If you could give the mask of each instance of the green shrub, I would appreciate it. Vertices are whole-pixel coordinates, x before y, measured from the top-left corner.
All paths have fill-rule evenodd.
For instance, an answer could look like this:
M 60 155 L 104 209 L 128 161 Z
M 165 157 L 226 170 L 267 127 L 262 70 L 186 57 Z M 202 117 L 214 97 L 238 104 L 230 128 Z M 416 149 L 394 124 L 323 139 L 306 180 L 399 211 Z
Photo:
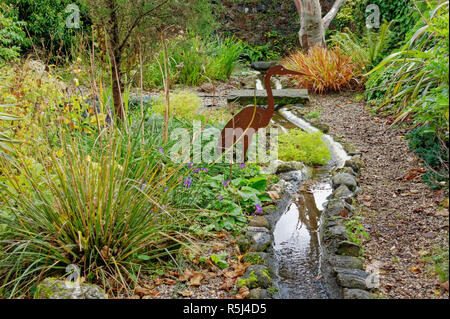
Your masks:
M 388 40 L 386 44 L 387 48 L 391 50 L 398 48 L 404 44 L 407 35 L 414 26 L 420 17 L 419 13 L 417 11 L 412 0 L 393 0 L 389 1 L 383 0 L 366 0 L 362 5 L 362 11 L 369 5 L 372 4 L 378 5 L 380 12 L 380 21 L 385 21 L 392 22 L 391 31 L 392 29 L 392 35 Z M 416 4 L 422 9 L 426 6 L 425 1 L 416 1 Z
M 196 113 L 200 106 L 200 98 L 196 94 L 186 91 L 182 91 L 177 93 L 170 93 L 170 115 L 178 118 L 182 118 L 190 120 L 194 119 Z M 164 115 L 165 109 L 165 97 L 162 93 L 157 100 L 152 104 L 152 110 L 160 115 Z
M 402 48 L 387 57 L 369 73 L 370 76 L 366 86 L 369 92 L 368 99 L 381 96 L 380 92 L 372 93 L 381 89 L 384 95 L 376 101 L 379 105 L 376 110 L 384 110 L 388 113 L 396 115 L 396 123 L 411 115 L 416 122 L 432 126 L 437 133 L 448 138 L 448 122 L 449 50 L 448 38 L 449 32 L 449 17 L 448 0 L 439 6 L 435 6 L 425 13 L 426 18 L 416 25 L 407 42 Z
M 380 62 L 386 51 L 387 47 L 387 43 L 391 33 L 390 33 L 389 28 L 390 24 L 385 21 L 377 32 L 366 28 L 365 35 L 361 37 L 347 29 L 343 32 L 337 32 L 331 36 L 329 41 L 332 45 L 336 46 L 346 55 L 351 57 L 353 62 L 358 66 L 360 73 L 365 73 L 371 70 L 374 66 Z
M 25 33 L 23 29 L 23 23 L 16 20 L 16 18 L 7 16 L 6 11 L 7 7 L 3 6 L 0 6 L 0 63 L 10 60 L 18 58 L 22 47 L 26 42 L 26 37 Z
M 79 29 L 66 28 L 66 19 L 70 13 L 65 12 L 66 7 L 70 4 L 75 4 L 79 6 L 80 10 L 80 28 L 89 32 L 90 22 L 87 8 L 83 5 L 83 1 L 63 0 L 42 0 L 38 1 L 32 0 L 5 0 L 6 3 L 10 5 L 12 10 L 19 20 L 24 22 L 34 45 L 38 47 L 41 46 L 44 52 L 51 52 L 53 56 L 60 54 L 66 54 L 70 52 L 71 48 L 75 43 L 75 39 Z M 31 43 L 28 42 L 27 49 L 31 49 Z
M 361 32 L 364 27 L 365 22 L 364 19 L 365 12 L 365 8 L 364 4 L 365 0 L 348 0 L 345 1 L 333 20 L 331 21 L 330 26 L 330 30 L 335 30 L 342 31 L 346 28 L 357 34 Z
M 331 158 L 331 154 L 325 141 L 323 141 L 323 135 L 321 132 L 311 133 L 306 133 L 299 129 L 293 129 L 289 133 L 279 136 L 279 158 L 284 161 L 301 161 L 309 165 L 325 165 Z
M 170 40 L 167 46 L 169 61 L 169 71 L 171 84 L 180 84 L 190 86 L 198 85 L 205 82 L 216 81 L 224 81 L 229 79 L 231 74 L 238 62 L 243 47 L 241 42 L 233 38 L 227 38 L 223 39 L 210 37 L 205 39 L 189 34 L 185 37 Z M 163 86 L 162 75 L 160 66 L 163 66 L 163 51 L 160 49 L 157 53 L 155 59 L 149 63 L 145 65 L 146 86 L 160 88 Z
M 259 46 L 255 45 L 251 45 L 245 42 L 241 57 L 251 63 L 259 61 L 263 61 L 280 60 L 280 54 L 275 51 L 271 49 L 271 44 L 269 43 Z
M 441 163 L 448 163 L 449 158 L 448 149 L 448 145 L 443 145 L 432 128 L 426 126 L 422 126 L 413 130 L 406 135 L 406 137 L 409 141 L 409 146 L 419 157 L 423 159 L 426 165 L 430 169 L 422 176 L 422 180 L 427 184 L 433 188 L 440 188 L 447 184 L 448 188 L 448 178 L 449 170 Z

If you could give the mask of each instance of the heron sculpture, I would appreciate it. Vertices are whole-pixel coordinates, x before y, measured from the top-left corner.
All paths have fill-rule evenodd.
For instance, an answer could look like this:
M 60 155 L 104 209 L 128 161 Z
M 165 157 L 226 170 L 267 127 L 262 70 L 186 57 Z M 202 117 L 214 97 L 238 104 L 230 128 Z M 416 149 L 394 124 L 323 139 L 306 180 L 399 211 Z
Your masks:
M 267 126 L 270 122 L 274 113 L 274 99 L 270 80 L 273 75 L 305 75 L 299 72 L 287 69 L 281 65 L 275 65 L 268 69 L 265 76 L 265 86 L 267 93 L 268 101 L 268 105 L 267 109 L 262 108 L 255 105 L 244 108 L 229 121 L 221 132 L 221 139 L 219 140 L 218 151 L 219 154 L 223 154 L 228 149 L 233 147 L 239 141 L 243 140 L 243 163 L 245 160 L 247 151 L 253 136 L 258 130 Z

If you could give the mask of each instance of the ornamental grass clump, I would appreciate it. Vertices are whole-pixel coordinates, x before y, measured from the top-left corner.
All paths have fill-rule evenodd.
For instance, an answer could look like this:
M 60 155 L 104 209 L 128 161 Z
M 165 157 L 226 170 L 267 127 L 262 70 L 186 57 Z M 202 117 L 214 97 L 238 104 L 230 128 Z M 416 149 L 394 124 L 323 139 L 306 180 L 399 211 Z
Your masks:
M 2 204 L 0 215 L 0 296 L 12 298 L 22 295 L 29 296 L 37 283 L 49 276 L 64 276 L 66 267 L 73 264 L 81 268 L 81 274 L 87 281 L 100 283 L 109 291 L 118 292 L 121 288 L 128 290 L 141 271 L 149 267 L 148 261 L 167 255 L 190 241 L 180 231 L 189 219 L 180 211 L 171 209 L 166 190 L 175 188 L 183 176 L 180 170 L 162 165 L 162 155 L 158 149 L 141 151 L 137 144 L 140 139 L 135 139 L 117 129 L 108 128 L 97 138 L 86 143 L 87 136 L 69 135 L 60 129 L 62 156 L 56 156 L 49 145 L 41 144 L 33 166 L 27 165 L 25 160 L 7 161 L 0 158 L 3 174 L 0 186 L 0 200 Z M 32 167 L 41 167 L 37 173 Z
M 349 87 L 350 83 L 354 76 L 354 70 L 355 66 L 350 57 L 346 56 L 338 49 L 328 49 L 320 47 L 311 47 L 307 53 L 299 51 L 292 54 L 283 61 L 284 65 L 288 68 L 306 74 L 301 76 L 294 76 L 299 88 L 305 88 L 320 93 L 335 91 L 341 91 Z

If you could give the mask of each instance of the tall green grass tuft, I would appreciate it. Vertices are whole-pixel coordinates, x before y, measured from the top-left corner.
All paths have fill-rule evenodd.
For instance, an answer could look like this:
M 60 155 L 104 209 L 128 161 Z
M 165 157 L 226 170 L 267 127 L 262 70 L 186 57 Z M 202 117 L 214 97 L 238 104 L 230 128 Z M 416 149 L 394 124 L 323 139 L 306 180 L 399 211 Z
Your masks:
M 241 41 L 234 38 L 235 37 L 221 39 L 212 37 L 204 39 L 189 34 L 184 37 L 169 40 L 167 45 L 169 60 L 169 71 L 171 83 L 189 86 L 194 86 L 211 81 L 225 81 L 229 79 L 239 60 L 239 57 L 243 50 L 243 45 Z M 154 59 L 144 67 L 145 77 L 145 86 L 153 88 L 160 88 L 163 86 L 162 75 L 160 66 L 163 66 L 163 53 L 160 49 L 156 54 Z
M 62 276 L 67 265 L 77 264 L 88 281 L 101 283 L 108 289 L 128 288 L 148 261 L 165 256 L 188 241 L 180 231 L 189 219 L 178 211 L 172 210 L 167 202 L 167 193 L 179 184 L 181 171 L 164 164 L 164 154 L 159 149 L 143 148 L 138 145 L 141 140 L 120 130 L 111 128 L 104 130 L 99 138 L 90 140 L 83 136 L 64 133 L 62 127 L 59 132 L 61 151 L 59 155 L 52 151 L 50 145 L 41 144 L 33 166 L 27 165 L 25 160 L 10 162 L 1 159 L 3 178 L 0 187 L 0 201 L 4 204 L 0 210 L 0 295 L 12 298 L 22 294 L 28 295 L 35 284 L 46 277 L 56 274 Z

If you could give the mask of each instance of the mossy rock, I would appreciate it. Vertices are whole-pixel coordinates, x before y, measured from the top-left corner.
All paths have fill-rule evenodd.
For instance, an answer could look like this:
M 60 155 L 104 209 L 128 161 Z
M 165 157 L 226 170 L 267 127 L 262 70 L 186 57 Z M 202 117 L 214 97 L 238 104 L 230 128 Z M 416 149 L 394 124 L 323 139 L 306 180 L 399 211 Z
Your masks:
M 261 252 L 249 252 L 244 256 L 243 261 L 249 263 L 253 265 L 261 265 L 267 262 L 267 253 Z
M 242 277 L 238 281 L 238 287 L 246 286 L 250 289 L 261 287 L 262 288 L 269 288 L 272 284 L 272 280 L 269 269 L 265 266 L 261 265 L 252 265 L 247 267 L 246 271 Z
M 36 298 L 39 299 L 106 299 L 106 295 L 102 289 L 96 285 L 83 283 L 84 284 L 75 285 L 74 283 L 49 277 L 45 279 L 37 286 L 36 291 Z

